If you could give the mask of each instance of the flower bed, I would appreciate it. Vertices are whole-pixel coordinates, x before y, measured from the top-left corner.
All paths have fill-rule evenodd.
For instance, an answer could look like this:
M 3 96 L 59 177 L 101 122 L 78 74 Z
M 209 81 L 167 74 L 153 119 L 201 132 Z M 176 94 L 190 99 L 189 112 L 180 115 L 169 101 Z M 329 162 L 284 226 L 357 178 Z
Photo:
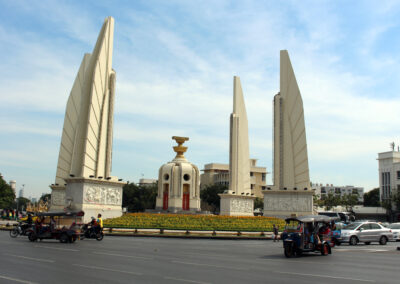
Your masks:
M 104 227 L 109 228 L 120 228 L 143 229 L 160 229 L 183 230 L 197 230 L 201 231 L 205 230 L 216 231 L 272 231 L 273 223 L 280 227 L 278 228 L 283 228 L 285 220 L 276 218 L 259 216 L 257 217 L 240 217 L 226 216 L 204 215 L 163 214 L 137 213 L 128 213 L 121 217 L 104 220 Z

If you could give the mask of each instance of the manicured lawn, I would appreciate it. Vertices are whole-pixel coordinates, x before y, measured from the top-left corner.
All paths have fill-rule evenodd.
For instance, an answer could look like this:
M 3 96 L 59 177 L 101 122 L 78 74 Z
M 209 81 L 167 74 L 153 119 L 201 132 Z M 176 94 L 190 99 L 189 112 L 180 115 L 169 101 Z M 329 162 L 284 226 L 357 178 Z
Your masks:
M 284 220 L 279 218 L 256 216 L 258 217 L 238 217 L 226 216 L 204 215 L 192 215 L 170 214 L 159 214 L 137 213 L 129 213 L 117 218 L 104 220 L 104 227 L 141 229 L 166 229 L 189 230 L 205 230 L 228 231 L 272 231 L 273 224 L 276 224 L 281 230 L 284 226 Z

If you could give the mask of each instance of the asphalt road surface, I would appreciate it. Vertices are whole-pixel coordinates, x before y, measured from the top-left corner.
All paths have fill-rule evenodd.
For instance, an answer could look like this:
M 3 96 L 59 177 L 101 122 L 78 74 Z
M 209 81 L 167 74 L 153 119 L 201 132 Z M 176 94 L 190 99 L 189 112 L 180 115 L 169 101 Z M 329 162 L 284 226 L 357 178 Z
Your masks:
M 309 254 L 298 258 L 286 259 L 283 254 L 282 242 L 246 240 L 175 239 L 171 238 L 123 237 L 105 237 L 103 241 L 89 240 L 78 241 L 73 244 L 64 244 L 50 240 L 31 243 L 26 237 L 10 238 L 8 231 L 0 231 L 0 283 L 69 283 L 239 283 L 372 283 L 400 283 L 400 251 L 395 250 L 400 243 L 389 243 L 385 246 L 375 245 L 342 246 L 334 248 L 332 255 Z

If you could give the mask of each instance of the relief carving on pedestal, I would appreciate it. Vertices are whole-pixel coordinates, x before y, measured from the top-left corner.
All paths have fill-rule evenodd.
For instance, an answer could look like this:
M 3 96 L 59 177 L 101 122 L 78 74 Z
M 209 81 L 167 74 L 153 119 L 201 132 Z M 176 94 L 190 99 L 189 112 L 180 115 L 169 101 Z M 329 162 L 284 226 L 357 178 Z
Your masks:
M 308 196 L 284 196 L 274 195 L 265 196 L 266 199 L 265 204 L 265 210 L 274 211 L 298 211 L 303 212 L 312 211 L 312 197 L 307 195 Z
M 122 191 L 121 189 L 113 188 L 108 188 L 97 186 L 90 186 L 92 187 L 85 188 L 84 197 L 84 202 L 89 203 L 99 204 L 112 205 L 121 205 L 122 203 Z
M 253 213 L 253 207 L 252 200 L 237 198 L 238 199 L 234 198 L 235 199 L 231 199 L 231 211 L 234 212 Z
M 64 206 L 65 204 L 65 191 L 54 191 L 54 189 L 51 195 L 51 201 L 52 205 Z

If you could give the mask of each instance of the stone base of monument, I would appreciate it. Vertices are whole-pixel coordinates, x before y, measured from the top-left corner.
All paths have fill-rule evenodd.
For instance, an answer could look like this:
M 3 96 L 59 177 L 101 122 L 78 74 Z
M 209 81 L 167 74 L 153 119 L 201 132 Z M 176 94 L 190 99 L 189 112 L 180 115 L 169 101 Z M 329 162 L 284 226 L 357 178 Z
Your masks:
M 84 222 L 89 222 L 92 216 L 96 218 L 98 214 L 101 214 L 103 219 L 119 217 L 122 216 L 122 188 L 125 184 L 124 182 L 101 180 L 82 178 L 71 178 L 66 180 L 67 184 L 64 190 L 64 205 L 62 210 L 77 211 L 84 211 L 85 213 L 81 221 Z M 51 211 L 61 211 L 57 209 L 62 208 L 62 195 L 61 191 L 53 188 L 52 197 L 57 197 L 54 203 L 52 199 Z
M 181 197 L 173 197 L 168 199 L 168 206 L 165 207 L 168 209 L 164 209 L 164 202 L 163 198 L 158 198 L 157 196 L 156 201 L 156 206 L 155 210 L 159 212 L 172 213 L 189 213 L 187 212 L 193 213 L 197 213 L 201 211 L 200 206 L 200 199 L 198 198 L 194 198 L 189 200 L 189 207 L 187 210 L 183 210 L 183 201 Z
M 52 185 L 51 188 L 52 190 L 51 195 L 51 199 L 50 212 L 59 212 L 64 211 L 65 205 L 65 191 L 66 191 L 64 186 L 60 186 Z
M 230 194 L 218 194 L 221 198 L 220 203 L 220 215 L 231 216 L 254 216 L 254 203 L 255 197 Z
M 304 191 L 306 190 L 269 190 L 263 192 L 264 196 L 264 216 L 284 218 L 289 217 L 293 215 L 299 216 L 306 215 L 313 215 L 313 192 L 310 190 Z

